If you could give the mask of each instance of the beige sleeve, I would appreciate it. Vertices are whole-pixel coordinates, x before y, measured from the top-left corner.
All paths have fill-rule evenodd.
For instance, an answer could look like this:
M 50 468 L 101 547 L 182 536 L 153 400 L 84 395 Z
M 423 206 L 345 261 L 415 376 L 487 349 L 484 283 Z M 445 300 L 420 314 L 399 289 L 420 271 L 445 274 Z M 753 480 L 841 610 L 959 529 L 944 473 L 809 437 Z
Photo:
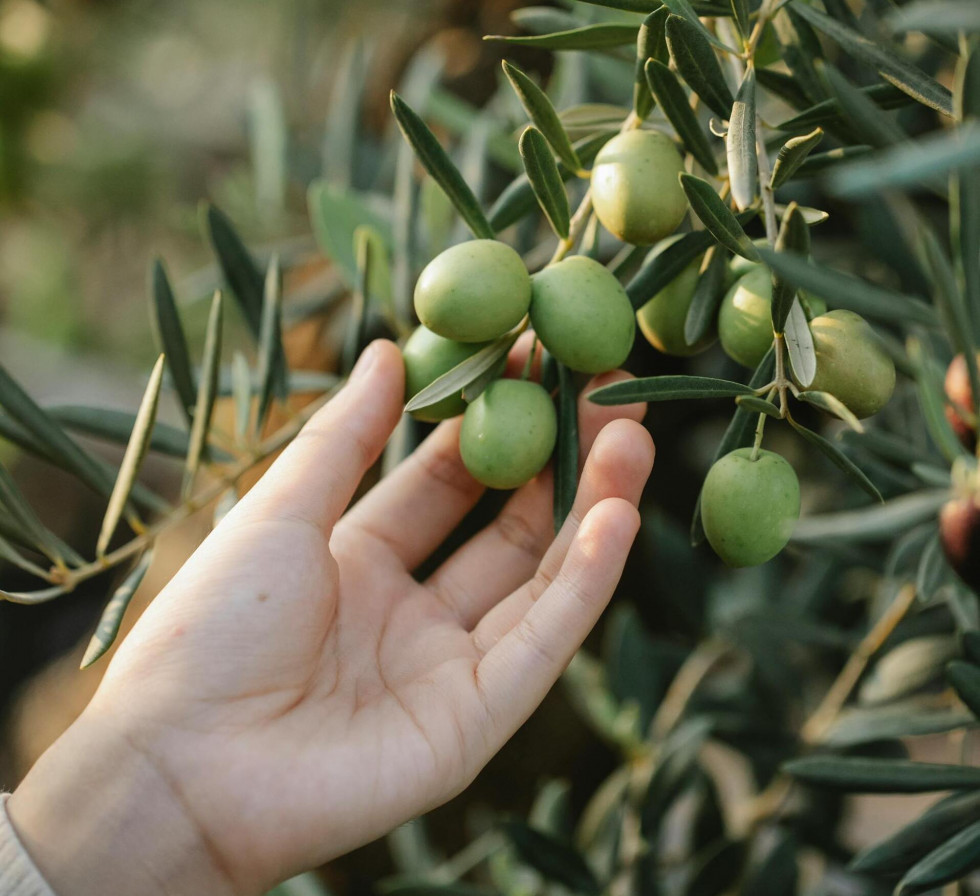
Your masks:
M 6 805 L 9 794 L 1 794 L 0 799 L 0 896 L 55 896 L 33 863 L 19 840 L 8 815 Z

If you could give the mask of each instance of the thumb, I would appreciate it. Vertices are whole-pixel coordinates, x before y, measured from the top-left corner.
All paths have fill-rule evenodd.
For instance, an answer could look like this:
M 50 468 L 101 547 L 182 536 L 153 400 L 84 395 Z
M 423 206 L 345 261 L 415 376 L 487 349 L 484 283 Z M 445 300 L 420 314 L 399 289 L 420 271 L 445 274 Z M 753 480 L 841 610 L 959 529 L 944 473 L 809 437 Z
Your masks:
M 242 514 L 253 517 L 301 519 L 329 531 L 347 507 L 362 477 L 378 458 L 401 415 L 404 396 L 404 366 L 399 349 L 389 340 L 376 340 L 363 351 L 344 388 L 312 417 L 260 481 L 239 505 Z

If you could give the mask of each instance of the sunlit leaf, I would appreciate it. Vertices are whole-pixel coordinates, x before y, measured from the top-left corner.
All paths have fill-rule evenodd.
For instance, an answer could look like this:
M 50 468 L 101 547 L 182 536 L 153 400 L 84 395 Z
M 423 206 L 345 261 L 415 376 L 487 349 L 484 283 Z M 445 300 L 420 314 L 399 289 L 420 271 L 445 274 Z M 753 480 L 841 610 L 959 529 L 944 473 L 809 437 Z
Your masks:
M 756 144 L 756 123 L 755 68 L 749 65 L 738 89 L 731 111 L 726 141 L 727 158 L 732 197 L 738 210 L 744 210 L 754 202 L 758 192 L 758 166 Z
M 680 75 L 688 85 L 705 103 L 716 114 L 727 120 L 734 104 L 734 97 L 725 79 L 715 53 L 703 27 L 677 15 L 670 15 L 666 24 L 666 37 L 671 57 Z
M 484 40 L 520 46 L 529 46 L 547 50 L 588 50 L 605 49 L 635 44 L 637 29 L 635 25 L 623 23 L 599 23 L 560 31 L 529 36 L 495 35 L 484 35 Z
M 760 257 L 757 249 L 745 232 L 738 220 L 709 183 L 691 174 L 681 173 L 679 177 L 682 186 L 695 213 L 714 238 L 733 252 L 752 261 L 758 261 Z
M 83 670 L 95 663 L 111 646 L 117 637 L 125 612 L 148 571 L 153 559 L 153 550 L 146 550 L 133 569 L 113 594 L 100 619 L 96 630 L 87 647 L 80 665 Z
M 712 149 L 706 135 L 689 104 L 687 96 L 673 72 L 663 63 L 655 59 L 651 59 L 646 62 L 645 71 L 646 80 L 651 92 L 687 149 L 701 166 L 712 175 L 717 175 L 718 169 Z
M 592 391 L 588 396 L 589 400 L 600 405 L 618 405 L 639 402 L 728 397 L 753 394 L 753 389 L 741 383 L 727 380 L 700 376 L 667 375 L 621 381 Z
M 533 124 L 537 128 L 554 151 L 569 169 L 575 171 L 582 167 L 569 138 L 555 110 L 547 96 L 524 72 L 508 61 L 503 61 L 503 70 Z
M 561 176 L 554 159 L 551 148 L 539 130 L 532 126 L 525 129 L 520 138 L 519 145 L 521 155 L 530 184 L 540 205 L 556 234 L 563 239 L 568 237 L 570 218 L 569 202 Z
M 823 130 L 818 127 L 808 134 L 790 139 L 781 148 L 773 167 L 770 182 L 771 188 L 776 189 L 788 181 L 803 163 L 807 157 L 823 138 Z
M 139 408 L 136 415 L 131 436 L 127 445 L 117 478 L 105 512 L 97 541 L 96 554 L 103 557 L 122 515 L 130 493 L 135 482 L 148 449 L 156 414 L 163 377 L 165 358 L 160 355 L 152 371 Z
M 399 95 L 391 91 L 391 107 L 404 137 L 412 146 L 421 163 L 452 202 L 462 218 L 476 237 L 492 239 L 494 234 L 476 198 L 438 141 L 424 122 Z

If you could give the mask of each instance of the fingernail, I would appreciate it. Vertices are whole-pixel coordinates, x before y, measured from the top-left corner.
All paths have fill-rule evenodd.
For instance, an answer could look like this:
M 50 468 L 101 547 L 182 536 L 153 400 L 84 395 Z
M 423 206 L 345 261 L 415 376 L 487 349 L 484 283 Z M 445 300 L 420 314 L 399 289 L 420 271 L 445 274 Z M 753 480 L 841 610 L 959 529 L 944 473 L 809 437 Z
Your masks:
M 350 375 L 351 380 L 358 379 L 367 374 L 374 365 L 378 354 L 378 349 L 377 340 L 369 344 L 362 352 L 357 361 Z

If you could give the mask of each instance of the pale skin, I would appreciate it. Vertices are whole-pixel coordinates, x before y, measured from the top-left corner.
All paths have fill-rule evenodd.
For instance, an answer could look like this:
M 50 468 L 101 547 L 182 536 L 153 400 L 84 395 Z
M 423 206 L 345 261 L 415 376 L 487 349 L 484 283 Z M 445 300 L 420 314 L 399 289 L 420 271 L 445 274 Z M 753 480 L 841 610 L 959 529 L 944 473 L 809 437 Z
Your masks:
M 93 701 L 74 725 L 40 760 L 8 802 L 10 817 L 27 850 L 58 896 L 116 893 L 250 896 L 371 840 L 459 793 L 540 703 L 597 620 L 614 590 L 640 522 L 636 505 L 653 464 L 653 443 L 640 421 L 643 405 L 609 408 L 581 403 L 584 467 L 574 510 L 557 537 L 552 538 L 550 473 L 543 474 L 513 495 L 499 517 L 420 584 L 411 575 L 475 504 L 483 490 L 462 467 L 457 447 L 458 420 L 442 424 L 416 452 L 345 514 L 357 485 L 381 452 L 402 411 L 403 371 L 398 349 L 386 341 L 368 347 L 348 385 L 319 413 L 152 603 L 116 654 Z

